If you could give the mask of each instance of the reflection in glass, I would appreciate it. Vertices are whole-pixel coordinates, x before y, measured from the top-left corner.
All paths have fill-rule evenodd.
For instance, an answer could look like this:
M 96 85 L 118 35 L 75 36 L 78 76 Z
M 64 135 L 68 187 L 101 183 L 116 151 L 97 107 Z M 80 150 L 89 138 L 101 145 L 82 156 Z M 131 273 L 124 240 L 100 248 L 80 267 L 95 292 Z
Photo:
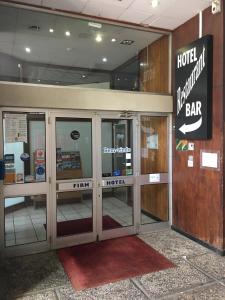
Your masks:
M 57 180 L 67 179 L 90 178 L 92 177 L 92 119 L 56 118 L 56 174 Z
M 161 116 L 163 117 L 142 116 L 141 119 L 141 174 L 160 173 L 168 173 L 168 166 L 167 159 L 168 155 L 167 138 L 167 117 Z
M 84 190 L 86 191 L 63 192 L 57 193 L 57 235 L 58 237 L 85 233 L 93 231 L 93 212 L 92 190 Z
M 41 113 L 32 113 L 4 112 L 3 117 L 4 150 L 4 157 L 6 173 L 5 176 L 4 184 L 26 183 L 33 182 L 42 182 L 46 181 L 46 164 L 45 125 L 45 114 Z
M 89 20 L 80 19 L 38 11 L 0 5 L 0 42 L 1 46 L 0 53 L 0 81 L 23 82 L 37 84 L 43 84 L 73 86 L 84 88 L 114 89 L 121 90 L 139 91 L 142 85 L 146 86 L 146 82 L 150 76 L 148 68 L 151 64 L 152 55 L 145 55 L 145 49 L 150 45 L 158 40 L 162 37 L 161 33 L 144 31 L 103 23 L 100 29 L 90 26 Z M 96 36 L 102 36 L 102 41 L 96 42 Z M 131 38 L 131 44 L 126 44 L 126 40 Z M 107 62 L 102 60 L 105 55 L 108 59 Z M 163 76 L 167 76 L 166 66 Z M 111 42 L 111 38 L 115 38 L 115 43 Z M 151 72 L 157 71 L 151 66 Z M 143 78 L 139 78 L 140 70 Z M 168 59 L 164 58 L 166 64 Z M 149 61 L 145 61 L 147 57 Z M 166 52 L 168 45 L 166 45 Z
M 124 187 L 111 188 L 103 189 L 102 200 L 103 212 L 102 216 L 103 216 L 102 222 L 103 226 L 103 230 L 107 230 L 112 229 L 130 226 L 134 225 L 133 218 L 133 188 L 128 186 Z
M 166 184 L 152 184 L 148 185 L 145 185 L 141 186 L 141 224 L 148 224 L 158 222 L 163 222 L 168 221 L 168 185 Z
M 46 232 L 47 227 L 46 200 L 46 195 L 36 195 L 32 196 L 9 198 L 5 198 L 5 223 L 4 221 L 5 229 L 5 245 L 6 247 L 45 241 L 47 237 Z
M 127 120 L 103 119 L 102 122 L 102 177 L 119 176 L 128 176 L 133 174 L 133 148 L 132 125 L 132 120 Z

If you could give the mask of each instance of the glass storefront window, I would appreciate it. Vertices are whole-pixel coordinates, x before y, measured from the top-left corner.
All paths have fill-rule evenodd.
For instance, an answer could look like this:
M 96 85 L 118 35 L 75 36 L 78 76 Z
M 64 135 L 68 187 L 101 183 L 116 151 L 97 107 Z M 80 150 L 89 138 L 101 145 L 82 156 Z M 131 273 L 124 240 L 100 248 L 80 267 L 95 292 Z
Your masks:
M 59 180 L 69 179 L 92 178 L 92 119 L 62 118 L 56 118 L 56 179 Z
M 82 88 L 95 88 L 164 93 L 168 93 L 168 52 L 169 46 L 168 35 L 109 24 L 71 17 L 14 7 L 1 4 L 0 9 L 0 81 L 21 82 L 25 83 L 70 86 Z M 163 80 L 163 84 L 159 85 L 158 73 Z
M 46 148 L 45 115 L 44 113 L 10 112 L 3 112 L 3 124 L 4 146 L 5 175 L 4 184 L 26 183 L 37 182 L 46 182 Z
M 107 230 L 125 227 L 131 226 L 134 224 L 133 217 L 133 187 L 127 186 L 123 186 L 125 187 L 107 188 L 103 189 L 102 196 L 102 205 L 103 209 L 102 218 L 102 224 L 103 230 Z
M 93 198 L 91 190 L 87 190 L 83 191 L 75 191 L 61 192 L 57 193 L 57 237 L 80 234 L 94 231 L 93 230 Z
M 133 149 L 132 126 L 132 120 L 112 119 L 103 119 L 102 122 L 102 177 L 121 176 L 128 176 L 133 175 Z
M 46 195 L 36 195 L 32 196 L 28 196 L 9 198 L 5 198 L 5 220 L 4 224 L 5 232 L 5 246 L 7 247 L 45 241 L 47 238 L 47 218 L 46 199 Z

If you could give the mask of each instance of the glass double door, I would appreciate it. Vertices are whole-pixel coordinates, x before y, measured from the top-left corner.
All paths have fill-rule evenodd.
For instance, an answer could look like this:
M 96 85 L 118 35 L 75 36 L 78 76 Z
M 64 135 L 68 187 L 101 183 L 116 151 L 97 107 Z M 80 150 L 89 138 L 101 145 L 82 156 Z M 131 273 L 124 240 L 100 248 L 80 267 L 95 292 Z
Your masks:
M 8 255 L 16 255 L 47 250 L 51 248 L 56 248 L 144 232 L 168 223 L 169 217 L 169 162 L 168 117 L 137 114 L 131 117 L 122 116 L 118 113 L 70 112 L 38 110 L 34 109 L 6 109 L 1 112 L 1 126 L 2 138 L 1 157 L 5 164 L 5 176 L 4 181 L 0 181 L 0 248 Z
M 134 141 L 135 133 L 134 119 L 119 118 L 117 113 L 113 119 L 111 114 L 107 116 L 94 114 L 60 114 L 56 113 L 51 115 L 52 132 L 52 140 L 53 150 L 51 159 L 52 165 L 52 199 L 53 207 L 52 211 L 53 223 L 53 244 L 55 248 L 59 247 L 83 243 L 126 235 L 135 233 L 135 217 L 134 196 L 136 192 L 134 182 L 134 158 L 135 150 Z

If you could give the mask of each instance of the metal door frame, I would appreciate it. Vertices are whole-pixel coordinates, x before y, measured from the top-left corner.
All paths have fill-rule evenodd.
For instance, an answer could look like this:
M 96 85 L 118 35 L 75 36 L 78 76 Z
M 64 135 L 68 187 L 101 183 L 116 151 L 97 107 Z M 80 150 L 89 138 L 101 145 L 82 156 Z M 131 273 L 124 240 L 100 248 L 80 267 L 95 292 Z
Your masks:
M 137 157 L 138 165 L 137 188 L 137 201 L 139 220 L 139 233 L 142 234 L 149 232 L 166 229 L 170 228 L 172 224 L 172 114 L 168 113 L 169 114 L 163 113 L 148 113 L 142 112 L 144 113 L 138 113 L 138 134 L 137 138 L 138 148 Z M 162 174 L 161 178 L 160 183 L 168 183 L 168 221 L 164 222 L 159 222 L 148 224 L 141 224 L 141 187 L 142 183 L 141 174 L 141 129 L 140 125 L 142 116 L 157 117 L 167 117 L 167 137 L 168 139 L 167 144 L 168 154 L 167 152 L 168 168 L 168 173 L 160 173 Z
M 3 191 L 5 188 L 2 182 L 0 182 L 0 221 L 0 249 L 4 255 L 11 256 L 21 255 L 46 251 L 52 248 L 54 249 L 64 247 L 95 241 L 97 239 L 102 240 L 129 235 L 148 232 L 168 228 L 172 221 L 172 115 L 169 113 L 130 113 L 106 111 L 91 111 L 51 109 L 39 109 L 2 107 L 0 110 L 0 138 L 3 141 L 2 132 L 2 111 L 15 112 L 40 112 L 45 113 L 46 119 L 46 183 L 45 181 L 47 200 L 47 240 L 44 242 L 39 242 L 31 244 L 21 245 L 10 247 L 4 247 L 4 198 Z M 93 232 L 59 238 L 56 238 L 56 170 L 55 123 L 56 117 L 81 118 L 85 118 L 92 119 L 92 167 L 93 175 L 91 179 L 93 186 Z M 134 222 L 133 226 L 103 231 L 102 230 L 102 181 L 101 134 L 101 119 L 129 119 L 133 120 L 133 176 L 125 176 L 128 178 L 132 178 L 133 182 L 134 216 Z M 168 190 L 169 212 L 169 221 L 166 222 L 141 225 L 141 213 L 140 176 L 141 140 L 140 123 L 140 119 L 143 115 L 155 117 L 159 117 L 163 116 L 167 117 L 168 139 Z M 12 195 L 22 196 L 23 192 L 22 185 L 16 184 L 9 187 L 9 190 L 13 190 Z M 27 195 L 40 194 L 40 188 L 34 192 L 33 188 L 40 183 L 34 183 L 25 194 Z M 0 149 L 0 153 L 3 157 L 3 143 Z M 110 177 L 110 179 L 117 179 L 119 177 Z M 75 182 L 81 180 L 71 180 Z M 29 187 L 26 182 L 25 187 Z M 119 178 L 122 179 L 125 177 L 121 176 Z
M 97 143 L 98 151 L 97 149 L 98 157 L 98 173 L 97 177 L 98 185 L 98 208 L 97 210 L 98 216 L 97 218 L 98 222 L 97 229 L 98 227 L 99 240 L 103 240 L 113 238 L 136 234 L 138 230 L 138 226 L 137 193 L 136 185 L 137 167 L 136 159 L 137 151 L 137 126 L 138 122 L 136 113 L 107 112 L 101 112 L 97 113 L 98 118 L 97 123 L 97 129 L 99 133 Z M 101 126 L 102 119 L 111 119 L 132 120 L 133 145 L 133 176 L 106 177 L 102 178 L 102 158 Z M 134 182 L 127 185 L 122 186 L 133 186 L 133 226 L 123 227 L 115 229 L 108 230 L 102 231 L 102 200 L 103 180 L 108 180 L 108 179 L 112 180 L 121 179 L 126 179 Z
M 17 183 L 10 185 L 4 185 L 2 180 L 0 183 L 0 251 L 2 254 L 2 256 L 17 256 L 41 252 L 49 250 L 51 247 L 51 219 L 50 196 L 50 184 L 49 180 L 50 172 L 50 165 L 49 154 L 50 156 L 49 129 L 48 120 L 49 114 L 49 110 L 36 108 L 23 108 L 1 107 L 0 110 L 0 138 L 2 142 L 0 152 L 2 159 L 4 154 L 3 131 L 3 112 L 10 112 L 14 113 L 18 112 L 31 113 L 45 113 L 45 131 L 46 135 L 45 139 L 46 147 L 46 182 L 24 183 Z M 5 237 L 4 220 L 5 222 L 4 213 L 4 208 L 5 198 L 25 196 L 39 195 L 42 194 L 46 194 L 46 204 L 47 214 L 46 212 L 47 223 L 46 240 L 44 241 L 37 242 L 13 246 L 5 247 Z
M 51 111 L 50 115 L 51 133 L 51 148 L 52 152 L 51 159 L 51 196 L 52 230 L 52 248 L 54 249 L 71 246 L 79 244 L 87 243 L 95 241 L 97 236 L 97 222 L 96 218 L 97 214 L 96 210 L 97 208 L 97 195 L 96 187 L 97 185 L 96 180 L 97 158 L 95 139 L 96 141 L 96 127 L 95 129 L 96 120 L 95 113 L 87 111 L 88 112 L 75 110 L 73 111 L 67 111 L 57 110 L 55 111 Z M 78 119 L 83 118 L 92 119 L 92 178 L 86 178 L 66 180 L 56 180 L 56 130 L 55 126 L 57 117 Z M 82 181 L 92 181 L 93 201 L 92 213 L 93 219 L 93 231 L 89 233 L 85 233 L 60 237 L 57 238 L 56 226 L 57 222 L 57 201 L 56 197 L 57 189 L 56 184 L 64 182 L 74 183 Z

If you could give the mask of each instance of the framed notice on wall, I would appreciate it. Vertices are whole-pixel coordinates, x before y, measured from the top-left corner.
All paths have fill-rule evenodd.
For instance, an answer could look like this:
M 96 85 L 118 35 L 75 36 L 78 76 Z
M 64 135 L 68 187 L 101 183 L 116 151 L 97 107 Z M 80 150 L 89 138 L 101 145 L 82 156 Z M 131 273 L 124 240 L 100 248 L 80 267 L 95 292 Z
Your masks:
M 212 169 L 219 171 L 220 169 L 220 151 L 219 151 L 201 150 L 200 153 L 200 167 L 203 169 L 209 169 L 214 170 Z
M 175 79 L 176 118 L 175 128 L 176 138 L 184 140 L 192 139 L 193 140 L 201 140 L 210 139 L 212 135 L 212 63 L 213 63 L 212 59 L 213 39 L 211 35 L 208 35 L 178 50 L 176 54 Z

